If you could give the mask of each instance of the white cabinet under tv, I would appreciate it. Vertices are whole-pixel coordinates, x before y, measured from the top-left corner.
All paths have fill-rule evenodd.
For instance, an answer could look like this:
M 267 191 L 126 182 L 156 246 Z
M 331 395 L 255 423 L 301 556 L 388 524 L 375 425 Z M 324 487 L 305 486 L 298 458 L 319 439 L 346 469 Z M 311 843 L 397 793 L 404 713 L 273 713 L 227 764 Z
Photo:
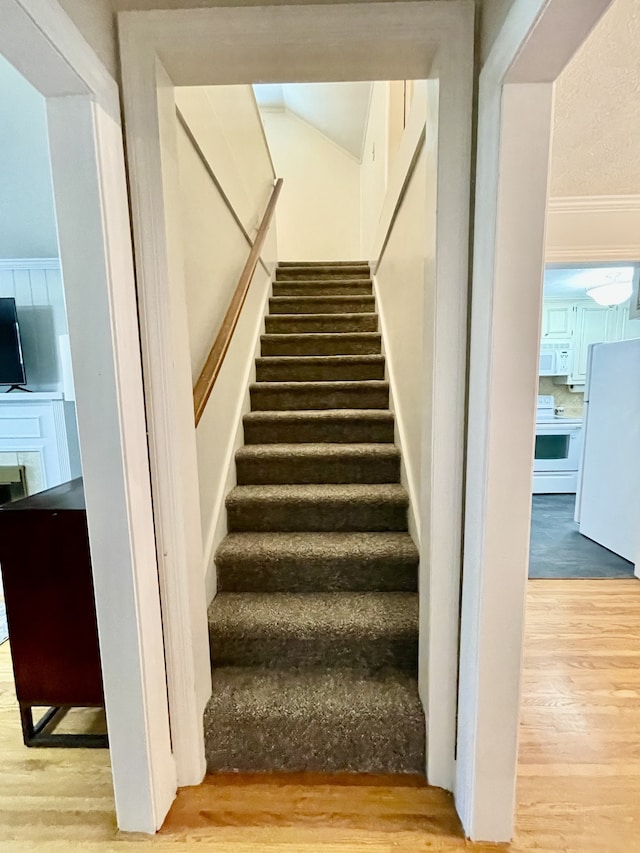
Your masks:
M 65 400 L 60 392 L 34 392 L 15 391 L 8 393 L 0 393 L 0 466 L 24 466 L 28 493 L 32 494 L 68 481 L 80 475 L 80 464 L 75 425 L 75 405 Z

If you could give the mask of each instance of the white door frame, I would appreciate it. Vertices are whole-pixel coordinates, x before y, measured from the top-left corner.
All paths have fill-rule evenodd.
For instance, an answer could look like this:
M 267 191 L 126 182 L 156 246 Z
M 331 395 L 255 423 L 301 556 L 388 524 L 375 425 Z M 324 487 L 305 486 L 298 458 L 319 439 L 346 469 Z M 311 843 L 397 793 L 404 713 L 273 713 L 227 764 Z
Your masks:
M 508 841 L 513 835 L 525 597 L 528 560 L 538 358 L 550 142 L 553 118 L 553 83 L 612 0 L 515 0 L 480 76 L 476 201 L 472 297 L 465 541 L 461 628 L 457 803 L 465 830 L 474 840 Z
M 53 0 L 0 0 L 0 51 L 46 99 L 61 264 L 65 288 L 88 523 L 118 825 L 121 829 L 154 832 L 160 825 L 175 795 L 176 776 L 170 741 L 162 631 L 148 462 L 136 302 L 118 90 L 117 85 L 58 3 Z
M 174 215 L 178 207 L 173 86 L 296 81 L 439 78 L 440 85 L 437 258 L 432 424 L 429 457 L 435 459 L 430 482 L 434 513 L 420 526 L 426 531 L 421 558 L 421 606 L 428 609 L 428 660 L 421 663 L 421 694 L 427 710 L 428 774 L 431 783 L 453 790 L 455 775 L 455 731 L 461 544 L 468 273 L 468 226 L 470 183 L 474 4 L 468 0 L 431 0 L 425 2 L 208 8 L 147 12 L 124 12 L 119 15 L 124 101 L 146 384 L 148 393 L 152 476 L 160 543 L 160 571 L 166 641 L 171 724 L 180 784 L 198 782 L 202 772 L 202 710 L 210 688 L 207 641 L 201 589 L 204 572 L 199 535 L 198 491 L 181 241 Z M 185 676 L 197 689 L 184 690 Z

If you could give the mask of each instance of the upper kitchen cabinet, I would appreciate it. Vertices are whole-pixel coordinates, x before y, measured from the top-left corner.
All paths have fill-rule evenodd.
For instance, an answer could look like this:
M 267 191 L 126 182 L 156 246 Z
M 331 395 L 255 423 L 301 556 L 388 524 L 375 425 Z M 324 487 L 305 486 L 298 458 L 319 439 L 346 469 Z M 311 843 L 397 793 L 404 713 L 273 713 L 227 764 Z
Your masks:
M 584 384 L 586 379 L 588 348 L 592 343 L 607 342 L 622 339 L 618 336 L 620 324 L 618 318 L 622 313 L 617 307 L 602 307 L 590 300 L 589 302 L 577 303 L 575 307 L 575 333 L 574 338 L 573 369 L 568 384 Z
M 573 335 L 574 323 L 574 303 L 570 301 L 548 300 L 543 303 L 542 332 L 542 337 L 543 341 L 570 341 Z
M 570 345 L 572 353 L 572 369 L 570 375 L 556 378 L 555 382 L 574 386 L 581 391 L 586 379 L 588 347 L 593 343 L 610 342 L 640 337 L 640 319 L 629 319 L 629 305 L 633 281 L 637 278 L 637 264 L 622 266 L 547 267 L 545 271 L 542 323 L 542 344 L 548 346 L 553 343 Z

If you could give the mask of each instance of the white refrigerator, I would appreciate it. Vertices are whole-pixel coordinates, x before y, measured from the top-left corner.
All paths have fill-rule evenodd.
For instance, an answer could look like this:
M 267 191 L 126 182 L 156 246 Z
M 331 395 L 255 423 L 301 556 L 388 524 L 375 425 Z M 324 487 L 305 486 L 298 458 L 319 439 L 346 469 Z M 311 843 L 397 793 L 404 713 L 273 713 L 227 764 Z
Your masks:
M 592 344 L 589 349 L 585 396 L 583 447 L 576 502 L 575 519 L 582 534 L 636 565 L 636 575 L 640 568 L 640 339 L 611 343 Z

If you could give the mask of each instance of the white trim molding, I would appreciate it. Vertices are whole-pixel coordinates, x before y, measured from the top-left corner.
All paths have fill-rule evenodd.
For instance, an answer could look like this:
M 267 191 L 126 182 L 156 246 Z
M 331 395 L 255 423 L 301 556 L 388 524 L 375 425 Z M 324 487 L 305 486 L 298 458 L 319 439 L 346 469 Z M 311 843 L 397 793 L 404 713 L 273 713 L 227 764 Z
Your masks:
M 0 51 L 46 99 L 54 196 L 77 400 L 78 425 L 86 503 L 117 820 L 120 829 L 153 833 L 161 824 L 176 792 L 176 774 L 171 748 L 166 689 L 164 653 L 153 520 L 130 225 L 118 87 L 57 0 L 0 0 Z
M 432 783 L 452 790 L 456 773 L 455 744 L 467 340 L 468 255 L 473 69 L 473 37 L 475 5 L 471 0 L 421 0 L 402 2 L 208 7 L 188 10 L 136 11 L 119 13 L 124 100 L 150 431 L 156 517 L 159 530 L 161 584 L 168 590 L 180 585 L 194 589 L 201 583 L 202 553 L 197 561 L 186 552 L 184 531 L 196 514 L 197 475 L 192 464 L 192 406 L 187 379 L 188 352 L 183 314 L 185 301 L 179 228 L 174 221 L 175 161 L 169 123 L 174 120 L 173 86 L 292 81 L 431 79 L 443 94 L 439 101 L 437 262 L 432 341 L 433 387 L 428 406 L 430 451 L 436 461 L 427 484 L 433 515 L 421 523 L 430 545 L 421 592 L 423 608 L 428 609 L 429 675 L 420 692 L 427 704 L 428 775 Z M 179 673 L 197 672 L 195 694 L 207 689 L 207 679 L 194 664 L 192 655 L 208 657 L 207 639 L 194 625 L 198 610 L 183 588 L 183 595 L 163 595 L 163 614 L 167 639 L 168 681 L 174 744 L 192 756 L 185 765 L 194 780 L 201 735 L 195 731 L 193 711 L 186 713 L 187 691 L 180 687 Z M 198 643 L 184 641 L 194 629 Z
M 560 212 L 583 213 L 640 212 L 640 195 L 632 194 L 628 195 L 571 196 L 558 196 L 549 198 L 548 209 L 550 213 Z
M 120 102 L 117 84 L 59 3 L 54 0 L 0 0 L 0 18 L 3 30 L 2 53 L 29 82 L 45 97 L 57 97 L 82 94 L 99 103 L 115 122 L 120 123 Z
M 547 237 L 545 251 L 546 262 L 553 263 L 629 261 L 640 261 L 640 195 L 611 195 L 607 196 L 583 196 L 550 198 L 547 215 Z
M 465 831 L 475 841 L 508 842 L 513 835 L 525 602 L 531 504 L 537 374 L 551 132 L 553 124 L 553 82 L 608 7 L 612 0 L 514 0 L 480 75 L 478 109 L 478 142 L 473 264 L 464 563 L 462 601 L 459 703 L 457 801 Z
M 26 270 L 33 269 L 56 270 L 60 269 L 60 260 L 57 258 L 29 258 L 3 259 L 0 259 L 0 270 Z

